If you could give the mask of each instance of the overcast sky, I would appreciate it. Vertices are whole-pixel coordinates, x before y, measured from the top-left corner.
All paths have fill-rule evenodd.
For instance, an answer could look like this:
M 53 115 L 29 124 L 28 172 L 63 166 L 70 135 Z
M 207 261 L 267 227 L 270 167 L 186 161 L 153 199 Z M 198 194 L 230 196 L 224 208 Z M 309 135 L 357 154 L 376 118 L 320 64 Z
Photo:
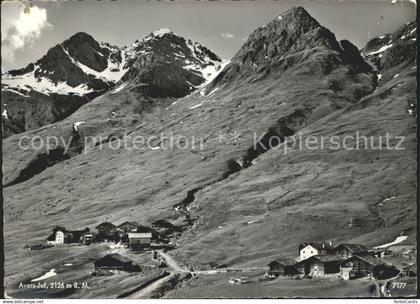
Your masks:
M 20 2 L 2 2 L 1 18 L 2 46 L 2 71 L 20 68 L 40 58 L 53 46 L 65 40 L 77 32 L 82 31 L 89 33 L 97 40 L 121 46 L 131 44 L 134 40 L 142 38 L 155 30 L 165 27 L 169 28 L 177 34 L 201 43 L 226 60 L 231 58 L 241 46 L 249 34 L 258 27 L 267 23 L 278 15 L 293 6 L 302 6 L 323 25 L 335 33 L 338 39 L 348 39 L 361 49 L 368 40 L 378 35 L 395 31 L 406 22 L 415 20 L 416 9 L 412 1 L 401 0 L 349 1 L 344 0 L 314 1 L 297 0 L 271 1 L 214 1 L 210 2 L 198 1 L 137 1 L 127 0 L 113 1 L 105 0 L 101 1 L 91 0 L 59 2 L 58 1 L 32 1 L 34 5 L 28 12 Z

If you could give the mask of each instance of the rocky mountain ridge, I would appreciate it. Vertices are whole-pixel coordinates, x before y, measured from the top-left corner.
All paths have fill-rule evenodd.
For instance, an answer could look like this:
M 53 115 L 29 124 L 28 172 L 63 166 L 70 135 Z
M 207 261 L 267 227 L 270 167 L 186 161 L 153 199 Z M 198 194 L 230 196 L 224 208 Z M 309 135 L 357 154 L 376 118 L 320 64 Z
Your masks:
M 246 78 L 253 80 L 266 77 L 270 74 L 282 73 L 290 69 L 301 65 L 307 67 L 301 73 L 321 72 L 328 73 L 336 64 L 348 64 L 353 73 L 361 72 L 369 72 L 371 69 L 361 57 L 356 47 L 348 41 L 344 40 L 338 43 L 333 33 L 321 25 L 301 7 L 296 7 L 280 15 L 269 23 L 255 30 L 249 37 L 243 46 L 232 59 L 230 63 L 213 83 L 213 86 L 219 86 L 231 79 Z M 324 66 L 312 66 L 310 58 L 317 52 L 326 59 Z M 314 64 L 320 65 L 319 61 Z
M 220 69 L 221 59 L 199 43 L 179 37 L 167 29 L 161 29 L 134 43 L 130 46 L 121 48 L 105 43 L 99 43 L 91 36 L 85 33 L 78 33 L 62 43 L 55 46 L 48 51 L 46 55 L 35 63 L 19 70 L 12 70 L 2 75 L 3 115 L 5 122 L 3 130 L 3 137 L 40 127 L 60 120 L 72 113 L 82 105 L 112 88 L 120 81 L 117 92 L 130 83 L 129 87 L 143 90 L 145 95 L 156 97 L 168 96 L 181 97 L 189 93 L 209 79 Z

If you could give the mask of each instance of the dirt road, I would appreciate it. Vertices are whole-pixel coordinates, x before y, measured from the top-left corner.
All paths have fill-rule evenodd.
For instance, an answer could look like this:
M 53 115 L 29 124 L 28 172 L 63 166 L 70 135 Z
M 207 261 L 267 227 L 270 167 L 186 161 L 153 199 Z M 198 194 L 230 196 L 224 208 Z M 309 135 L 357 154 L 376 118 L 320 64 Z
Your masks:
M 178 264 L 170 255 L 162 251 L 158 251 L 159 255 L 163 258 L 164 258 L 168 266 L 172 268 L 175 272 L 183 273 L 188 272 L 190 272 L 185 266 L 183 267 Z
M 186 267 L 181 265 L 171 257 L 168 253 L 164 253 L 163 251 L 159 251 L 159 255 L 163 258 L 164 258 L 168 266 L 173 269 L 174 272 L 182 273 L 186 273 L 189 272 L 193 274 L 213 275 L 214 274 L 220 273 L 224 273 L 228 271 L 228 268 L 221 268 L 205 270 L 195 270 L 191 271 Z M 253 267 L 251 268 L 235 268 L 234 271 L 246 271 L 261 270 L 265 270 L 265 267 Z
M 148 298 L 150 297 L 151 293 L 157 289 L 161 286 L 166 282 L 173 278 L 175 274 L 171 273 L 171 274 L 160 279 L 156 281 L 142 289 L 134 293 L 127 297 L 125 298 L 129 299 Z

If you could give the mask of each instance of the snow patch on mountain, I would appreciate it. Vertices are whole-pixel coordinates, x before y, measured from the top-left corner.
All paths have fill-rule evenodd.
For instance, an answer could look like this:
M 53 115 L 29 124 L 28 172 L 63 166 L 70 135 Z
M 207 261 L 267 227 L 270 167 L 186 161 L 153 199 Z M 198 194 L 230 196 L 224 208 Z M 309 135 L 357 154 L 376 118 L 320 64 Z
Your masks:
M 3 109 L 2 113 L 2 117 L 6 119 L 8 119 L 8 114 L 6 109 Z
M 161 28 L 161 29 L 154 31 L 153 34 L 155 37 L 161 37 L 166 34 L 172 33 L 172 31 L 170 29 L 166 28 Z
M 29 97 L 28 93 L 31 91 L 35 91 L 47 95 L 54 94 L 67 95 L 72 94 L 80 96 L 97 91 L 89 87 L 86 82 L 74 87 L 70 86 L 66 81 L 53 81 L 47 76 L 55 73 L 52 71 L 44 70 L 37 64 L 35 64 L 33 70 L 27 73 L 20 75 L 13 75 L 9 73 L 2 74 L 2 90 L 6 92 L 11 92 L 25 97 Z M 108 57 L 108 61 L 107 68 L 100 72 L 97 71 L 80 62 L 70 55 L 68 50 L 60 43 L 60 46 L 65 54 L 73 64 L 82 70 L 86 75 L 91 75 L 108 83 L 117 83 L 127 71 L 128 69 L 124 67 L 126 63 L 126 58 L 125 53 L 121 51 L 118 47 L 112 46 L 105 43 L 101 43 L 101 48 L 107 48 L 114 54 L 119 51 L 122 59 L 121 63 Z M 104 58 L 106 56 L 95 49 L 94 51 Z M 41 72 L 44 76 L 38 76 Z
M 204 83 L 200 85 L 200 88 L 203 88 L 212 81 L 213 81 L 215 77 L 219 74 L 230 61 L 229 60 L 225 60 L 221 62 L 216 61 L 208 59 L 206 62 L 207 64 L 204 68 L 199 65 L 194 63 L 185 65 L 183 68 L 187 70 L 194 71 L 205 79 Z
M 11 92 L 15 94 L 19 95 L 26 98 L 30 96 L 28 95 L 26 95 L 18 91 L 7 86 L 4 86 L 2 89 L 2 91 L 7 92 Z M 4 82 L 2 79 L 2 83 L 4 84 Z
M 73 63 L 81 69 L 86 74 L 95 76 L 95 77 L 106 81 L 115 83 L 119 81 L 128 69 L 124 69 L 126 58 L 124 52 L 121 53 L 122 61 L 121 63 L 113 62 L 108 57 L 108 63 L 106 69 L 100 72 L 94 70 L 78 61 L 73 58 L 65 48 L 61 45 L 63 50 Z
M 376 51 L 371 52 L 365 55 L 373 55 L 381 53 L 385 51 L 393 46 L 392 42 L 391 44 L 386 45 L 381 47 L 381 48 Z
M 75 122 L 73 125 L 73 127 L 75 131 L 78 131 L 79 126 L 80 126 L 86 122 L 84 121 L 78 121 L 80 122 Z
M 386 244 L 374 247 L 374 249 L 377 249 L 386 248 L 390 246 L 398 244 L 404 241 L 409 237 L 407 236 L 398 236 L 394 241 Z
M 49 78 L 45 77 L 35 77 L 35 73 L 39 68 L 39 66 L 35 65 L 34 70 L 25 74 L 13 76 L 7 73 L 2 75 L 2 90 L 16 92 L 17 90 L 26 92 L 27 93 L 33 90 L 41 93 L 47 95 L 54 93 L 59 94 L 67 94 L 84 95 L 95 91 L 92 89 L 88 88 L 86 84 L 81 84 L 77 87 L 73 87 L 69 86 L 66 82 L 61 82 L 53 83 Z
M 204 104 L 200 103 L 199 104 L 189 107 L 189 109 L 194 109 L 202 106 Z
M 125 83 L 123 83 L 120 85 L 115 89 L 110 93 L 113 94 L 114 94 L 119 92 L 125 88 L 128 84 L 126 81 Z

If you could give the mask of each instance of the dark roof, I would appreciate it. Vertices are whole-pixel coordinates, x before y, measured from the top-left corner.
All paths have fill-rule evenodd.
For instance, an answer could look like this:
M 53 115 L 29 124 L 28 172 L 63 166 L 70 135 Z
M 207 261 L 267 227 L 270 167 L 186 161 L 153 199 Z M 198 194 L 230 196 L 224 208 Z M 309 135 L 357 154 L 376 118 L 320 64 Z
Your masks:
M 109 222 L 104 222 L 95 227 L 96 228 L 100 228 L 106 226 L 113 228 L 117 227 L 116 226 Z
M 129 262 L 133 262 L 133 261 L 125 257 L 120 255 L 120 254 L 115 253 L 113 254 L 109 254 L 105 256 L 98 260 L 101 260 L 108 257 L 112 258 L 119 261 L 123 263 Z
M 55 232 L 54 232 L 49 236 L 47 237 L 47 241 L 54 241 L 55 239 Z
M 348 244 L 344 243 L 339 245 L 334 249 L 340 249 L 338 248 L 343 247 L 347 249 L 351 252 L 355 254 L 358 253 L 362 253 L 367 252 L 367 248 L 363 245 L 359 244 Z
M 267 266 L 271 265 L 273 263 L 278 263 L 283 266 L 292 266 L 297 262 L 293 259 L 287 259 L 283 258 L 279 258 L 277 259 L 276 259 L 267 264 Z
M 124 225 L 129 224 L 134 226 L 138 226 L 138 223 L 134 221 L 126 221 L 117 226 L 120 227 Z
M 91 230 L 88 228 L 86 228 L 82 230 L 70 230 L 67 232 L 75 233 L 79 233 L 88 232 Z
M 66 233 L 70 230 L 69 229 L 63 226 L 57 226 L 55 227 L 54 227 L 53 231 L 54 235 L 57 231 L 63 231 L 61 232 Z
M 66 232 L 77 235 L 81 235 L 85 233 L 87 233 L 91 230 L 88 228 L 86 228 L 82 230 L 69 230 Z
M 136 231 L 137 232 L 144 232 L 142 233 L 152 232 L 152 228 L 148 227 L 149 226 L 138 225 Z
M 378 253 L 387 252 L 390 250 L 387 248 L 379 248 L 375 249 L 371 249 L 366 252 L 370 253 Z
M 85 230 L 71 230 L 67 232 L 73 236 L 73 238 L 79 238 L 85 234 L 89 232 L 89 229 Z
M 343 256 L 331 255 L 318 255 L 316 256 L 312 256 L 304 260 L 302 260 L 296 263 L 296 265 L 304 263 L 310 261 L 308 260 L 313 260 L 315 259 L 320 261 L 324 263 L 331 262 L 335 262 L 340 263 L 344 261 L 345 260 L 341 257 Z
M 386 265 L 386 263 L 377 258 L 372 256 L 373 255 L 367 254 L 358 254 L 351 257 L 348 260 L 357 258 L 362 260 L 373 266 L 384 265 Z
M 313 257 L 323 262 L 340 262 L 344 261 L 344 260 L 342 256 L 334 255 L 322 255 L 318 256 L 315 256 Z

